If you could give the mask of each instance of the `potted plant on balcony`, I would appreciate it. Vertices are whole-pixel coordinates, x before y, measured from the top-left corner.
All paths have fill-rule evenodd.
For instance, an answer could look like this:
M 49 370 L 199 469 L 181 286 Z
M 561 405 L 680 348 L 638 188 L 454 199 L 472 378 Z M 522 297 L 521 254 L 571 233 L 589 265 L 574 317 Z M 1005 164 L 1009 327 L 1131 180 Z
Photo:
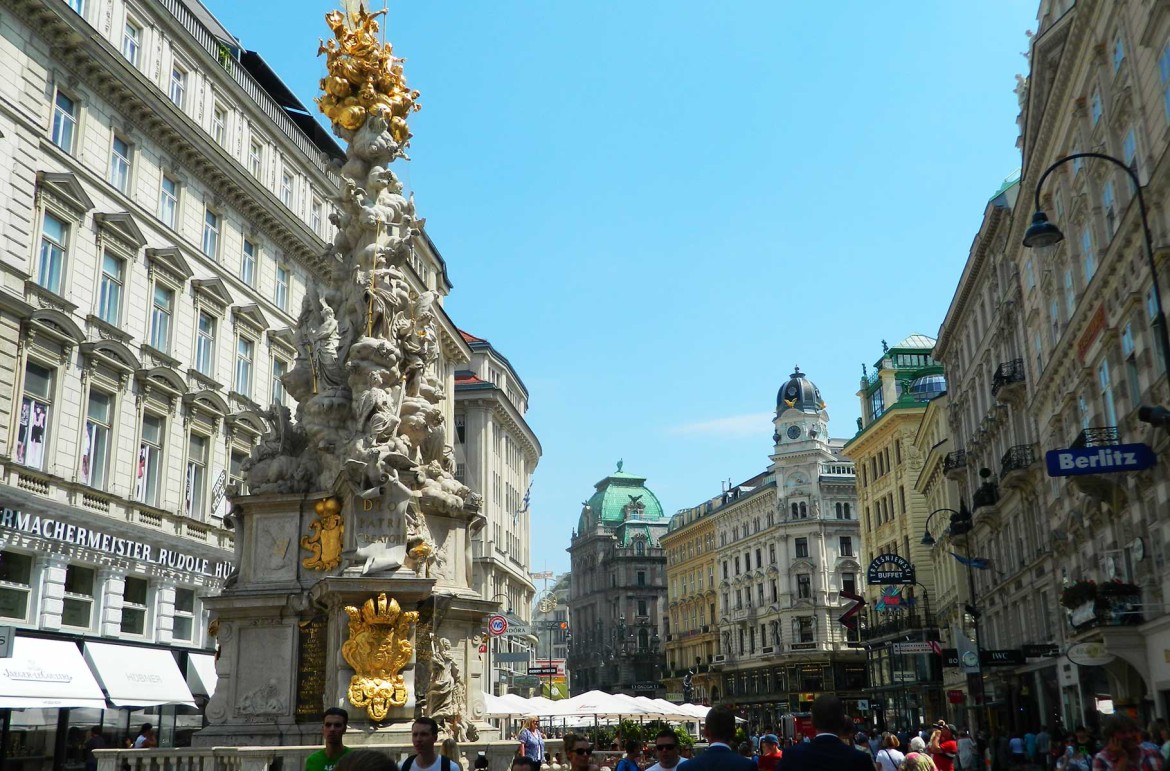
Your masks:
M 1063 589 L 1060 598 L 1060 605 L 1071 610 L 1078 608 L 1087 603 L 1095 601 L 1098 596 L 1098 586 L 1093 580 L 1080 580 L 1070 584 Z

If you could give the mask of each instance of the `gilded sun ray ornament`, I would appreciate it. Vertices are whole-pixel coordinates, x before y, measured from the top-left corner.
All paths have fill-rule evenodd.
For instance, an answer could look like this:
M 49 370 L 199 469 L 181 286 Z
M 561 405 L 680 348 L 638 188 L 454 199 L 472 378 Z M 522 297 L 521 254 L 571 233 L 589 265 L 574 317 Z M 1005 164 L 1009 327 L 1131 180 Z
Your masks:
M 385 593 L 381 593 L 375 598 L 368 599 L 361 607 L 347 606 L 345 611 L 349 617 L 349 638 L 342 646 L 342 655 L 355 672 L 350 681 L 347 698 L 356 707 L 365 709 L 371 721 L 378 723 L 385 721 L 391 707 L 401 707 L 407 703 L 407 691 L 401 671 L 413 657 L 412 631 L 420 615 L 415 611 L 402 611 L 396 599 L 388 599 Z
M 335 131 L 345 139 L 345 133 L 359 130 L 369 116 L 378 116 L 384 119 L 394 139 L 400 147 L 406 147 L 411 136 L 406 120 L 409 114 L 420 109 L 419 92 L 407 86 L 403 66 L 405 60 L 394 56 L 391 44 L 380 42 L 378 17 L 386 12 L 367 12 L 364 3 L 359 3 L 356 10 L 330 12 L 325 18 L 334 35 L 333 39 L 321 40 L 318 55 L 326 54 L 328 75 L 319 82 L 322 94 L 316 101 L 322 112 L 332 121 Z

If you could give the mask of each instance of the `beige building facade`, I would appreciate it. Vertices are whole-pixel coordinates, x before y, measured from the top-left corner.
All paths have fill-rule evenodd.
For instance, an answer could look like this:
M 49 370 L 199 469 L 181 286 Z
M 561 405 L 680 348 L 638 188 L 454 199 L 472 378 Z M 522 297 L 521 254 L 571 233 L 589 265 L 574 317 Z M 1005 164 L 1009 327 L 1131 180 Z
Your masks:
M 718 689 L 718 677 L 712 673 L 711 666 L 718 649 L 716 561 L 716 529 L 711 513 L 714 507 L 709 502 L 703 506 L 679 511 L 671 518 L 668 532 L 661 537 L 661 545 L 666 554 L 667 610 L 664 624 L 666 663 L 664 682 L 667 699 L 676 702 L 709 703 L 712 688 Z

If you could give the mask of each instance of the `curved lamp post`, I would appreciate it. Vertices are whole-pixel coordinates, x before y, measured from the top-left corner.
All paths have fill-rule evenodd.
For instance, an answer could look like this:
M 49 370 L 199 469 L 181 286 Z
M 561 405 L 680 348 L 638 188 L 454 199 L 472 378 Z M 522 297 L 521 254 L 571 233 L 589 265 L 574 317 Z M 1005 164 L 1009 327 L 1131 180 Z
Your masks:
M 980 626 L 980 613 L 976 604 L 976 598 L 973 568 L 968 562 L 967 568 L 969 600 L 964 609 L 971 615 L 973 624 L 975 651 L 978 662 L 978 672 L 974 678 L 968 677 L 968 685 L 972 697 L 979 706 L 974 715 L 979 716 L 985 706 L 982 664 L 982 648 Z M 954 535 L 964 535 L 968 561 L 973 559 L 970 540 L 973 528 L 972 517 L 964 502 L 960 504 L 959 510 L 944 508 L 934 510 L 928 516 L 921 544 L 932 547 L 937 543 L 930 531 L 931 521 L 937 514 L 950 513 L 949 534 Z
M 1144 238 L 1145 254 L 1151 275 L 1152 293 L 1155 305 L 1156 318 L 1152 322 L 1161 348 L 1163 368 L 1170 367 L 1170 343 L 1155 264 L 1153 244 L 1142 186 L 1135 170 L 1118 158 L 1098 152 L 1079 152 L 1062 157 L 1053 162 L 1041 175 L 1035 189 L 1035 213 L 1023 239 L 1023 246 L 1030 248 L 1040 248 L 1055 245 L 1064 239 L 1064 235 L 1054 223 L 1050 222 L 1040 203 L 1041 188 L 1049 175 L 1056 169 L 1064 164 L 1077 159 L 1088 158 L 1103 160 L 1114 164 L 1125 171 L 1130 180 L 1137 199 Z M 1147 422 L 1159 422 L 1150 418 L 1162 409 L 1161 417 L 1165 418 L 1166 414 L 1162 408 L 1141 407 L 1140 417 Z M 1160 424 L 1168 425 L 1164 419 Z

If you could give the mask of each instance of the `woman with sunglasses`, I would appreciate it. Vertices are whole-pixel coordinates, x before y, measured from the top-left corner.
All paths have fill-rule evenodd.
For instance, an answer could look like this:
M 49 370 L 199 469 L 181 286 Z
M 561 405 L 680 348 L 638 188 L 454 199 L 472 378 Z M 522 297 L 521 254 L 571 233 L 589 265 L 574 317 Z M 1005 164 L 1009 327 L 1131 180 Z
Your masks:
M 564 739 L 564 746 L 568 759 L 570 771 L 599 771 L 599 767 L 592 761 L 593 748 L 588 738 L 571 734 L 567 734 Z

